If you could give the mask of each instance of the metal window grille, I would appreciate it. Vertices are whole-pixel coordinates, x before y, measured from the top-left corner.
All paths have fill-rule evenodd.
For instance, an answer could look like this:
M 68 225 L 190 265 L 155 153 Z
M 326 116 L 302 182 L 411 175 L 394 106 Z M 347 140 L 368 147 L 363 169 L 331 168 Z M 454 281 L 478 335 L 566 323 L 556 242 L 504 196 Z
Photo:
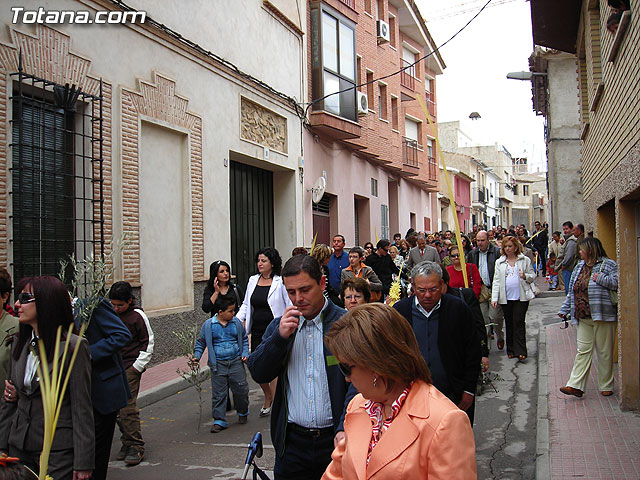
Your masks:
M 102 158 L 102 81 L 99 96 L 87 94 L 75 86 L 61 85 L 23 72 L 21 57 L 18 72 L 11 74 L 12 86 L 11 152 L 12 160 L 10 168 L 12 247 L 12 266 L 15 279 L 36 275 L 56 275 L 60 269 L 59 262 L 73 254 L 80 259 L 104 255 L 103 181 Z

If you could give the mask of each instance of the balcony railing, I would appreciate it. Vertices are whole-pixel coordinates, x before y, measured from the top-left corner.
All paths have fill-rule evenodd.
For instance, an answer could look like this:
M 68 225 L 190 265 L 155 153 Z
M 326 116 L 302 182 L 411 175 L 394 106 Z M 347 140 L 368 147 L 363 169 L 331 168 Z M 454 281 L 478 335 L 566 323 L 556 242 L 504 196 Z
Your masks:
M 428 172 L 429 180 L 432 181 L 437 181 L 438 177 L 438 165 L 434 157 L 428 157 Z
M 355 10 L 355 0 L 340 0 L 341 2 L 342 3 L 346 5 Z
M 415 89 L 415 66 L 403 59 L 402 62 L 403 67 L 407 67 L 401 71 L 401 85 L 410 89 L 413 90 Z
M 403 145 L 403 164 L 408 166 L 417 167 L 419 166 L 418 159 L 418 151 L 420 147 L 416 140 L 413 140 L 408 138 L 404 138 Z
M 436 113 L 435 96 L 432 92 L 428 91 L 425 92 L 426 99 L 427 109 L 432 118 L 436 118 Z

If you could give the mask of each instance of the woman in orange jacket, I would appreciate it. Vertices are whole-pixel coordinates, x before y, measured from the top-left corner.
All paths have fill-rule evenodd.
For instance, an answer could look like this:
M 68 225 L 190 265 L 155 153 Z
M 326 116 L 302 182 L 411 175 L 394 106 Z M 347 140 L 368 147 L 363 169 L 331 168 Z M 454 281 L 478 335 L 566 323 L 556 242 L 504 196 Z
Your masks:
M 420 353 L 412 328 L 397 311 L 383 304 L 366 304 L 351 310 L 333 325 L 326 338 L 326 342 L 347 380 L 353 383 L 360 393 L 349 404 L 344 422 L 345 438 L 340 440 L 332 455 L 332 461 L 322 478 L 327 480 L 340 479 L 434 479 L 461 480 L 476 479 L 475 443 L 468 417 L 432 385 L 429 371 Z

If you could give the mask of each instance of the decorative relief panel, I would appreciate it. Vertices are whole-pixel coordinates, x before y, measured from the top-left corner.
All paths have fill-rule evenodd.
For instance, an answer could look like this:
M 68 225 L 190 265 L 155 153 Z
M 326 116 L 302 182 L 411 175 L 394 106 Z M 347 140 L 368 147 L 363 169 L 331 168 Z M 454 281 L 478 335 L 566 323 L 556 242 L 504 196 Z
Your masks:
M 244 97 L 241 97 L 241 138 L 283 153 L 288 153 L 287 119 Z

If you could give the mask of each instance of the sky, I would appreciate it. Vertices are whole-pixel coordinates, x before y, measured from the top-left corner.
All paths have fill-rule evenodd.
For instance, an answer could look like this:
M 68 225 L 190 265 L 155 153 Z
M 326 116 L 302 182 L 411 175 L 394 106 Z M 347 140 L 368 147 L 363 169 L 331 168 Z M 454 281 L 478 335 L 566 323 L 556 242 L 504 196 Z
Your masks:
M 529 70 L 528 59 L 534 48 L 531 31 L 530 2 L 523 0 L 492 0 L 491 4 L 464 30 L 440 51 L 447 68 L 436 78 L 438 122 L 461 120 L 462 129 L 478 139 L 478 144 L 492 144 L 496 142 L 505 146 L 514 157 L 528 157 L 529 172 L 546 171 L 546 164 L 543 117 L 535 115 L 532 108 L 531 82 L 506 79 L 507 72 Z M 478 0 L 416 0 L 436 45 L 441 45 L 463 26 L 487 2 Z M 442 15 L 458 12 L 475 6 L 473 11 L 438 19 Z M 471 122 L 468 118 L 473 111 L 480 113 L 481 119 Z

